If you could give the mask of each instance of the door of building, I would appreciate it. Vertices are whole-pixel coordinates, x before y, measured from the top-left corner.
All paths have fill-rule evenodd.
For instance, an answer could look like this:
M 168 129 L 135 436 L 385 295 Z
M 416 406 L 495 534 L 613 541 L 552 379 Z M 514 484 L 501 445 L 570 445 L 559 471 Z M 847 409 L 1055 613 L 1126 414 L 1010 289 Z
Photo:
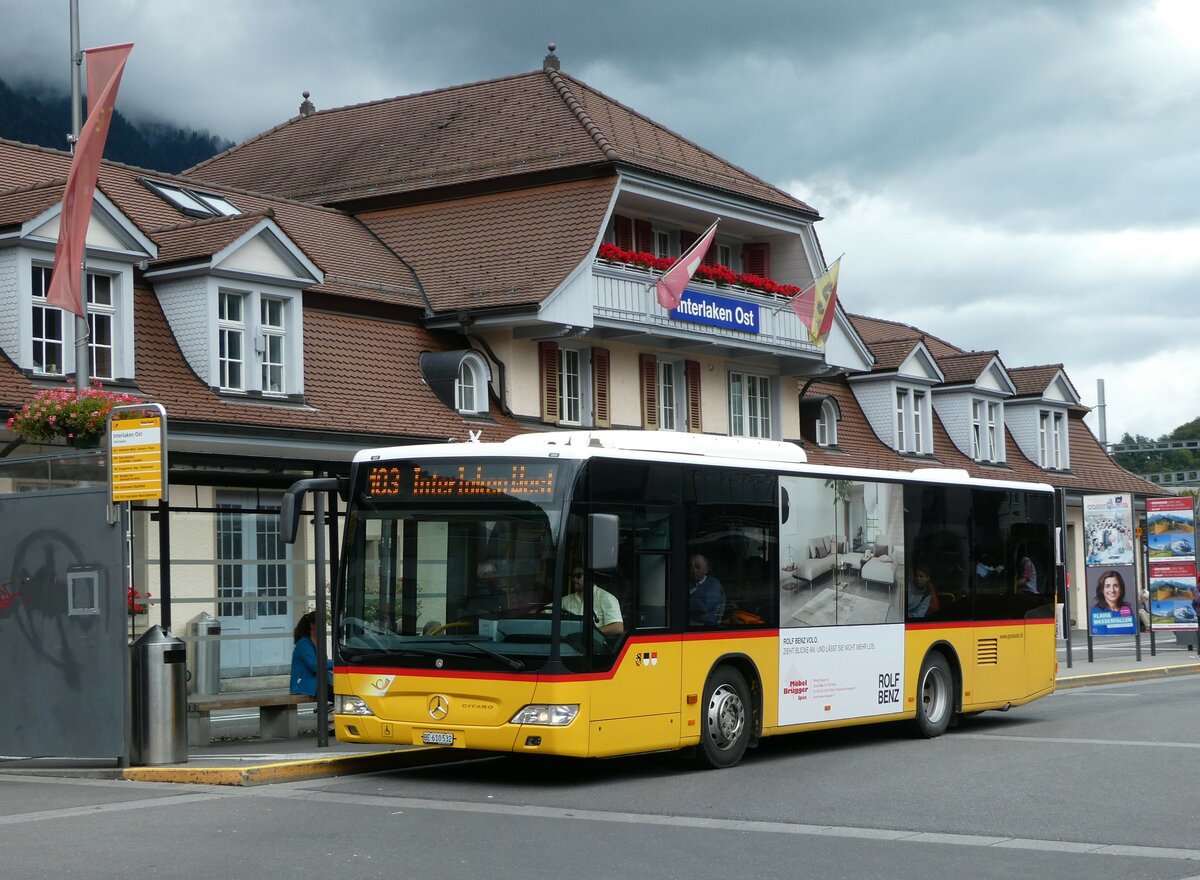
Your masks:
M 293 618 L 291 611 L 289 564 L 290 546 L 282 541 L 279 528 L 278 504 L 261 496 L 221 491 L 217 497 L 216 537 L 217 595 L 218 616 L 221 622 L 221 674 L 223 678 L 283 674 L 289 672 Z

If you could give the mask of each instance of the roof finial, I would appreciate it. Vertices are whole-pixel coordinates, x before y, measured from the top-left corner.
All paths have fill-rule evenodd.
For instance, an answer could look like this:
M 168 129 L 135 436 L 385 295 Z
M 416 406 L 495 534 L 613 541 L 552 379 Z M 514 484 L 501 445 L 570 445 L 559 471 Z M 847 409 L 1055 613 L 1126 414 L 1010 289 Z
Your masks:
M 306 90 L 302 92 L 303 99 L 304 99 L 299 109 L 299 116 L 309 116 L 315 113 L 316 111 L 315 105 L 309 100 L 310 92 Z
M 556 44 L 552 42 L 548 44 L 548 53 L 543 62 L 543 70 L 547 71 L 551 70 L 560 71 L 560 64 L 559 60 L 555 54 Z

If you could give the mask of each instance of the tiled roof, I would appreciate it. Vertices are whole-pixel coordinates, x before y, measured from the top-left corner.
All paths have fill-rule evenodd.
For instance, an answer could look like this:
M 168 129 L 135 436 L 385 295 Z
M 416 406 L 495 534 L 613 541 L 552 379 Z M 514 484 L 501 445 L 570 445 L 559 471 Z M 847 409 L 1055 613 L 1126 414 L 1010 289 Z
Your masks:
M 895 371 L 913 351 L 917 346 L 918 338 L 878 342 L 869 347 L 875 358 L 874 372 L 888 372 Z
M 436 312 L 520 305 L 541 302 L 594 248 L 616 184 L 615 176 L 413 206 L 360 215 L 361 220 L 414 267 Z
M 461 347 L 457 337 L 429 331 L 417 325 L 310 309 L 304 311 L 305 406 L 265 404 L 260 400 L 242 402 L 214 392 L 191 370 L 174 341 L 155 296 L 139 288 L 136 295 L 138 386 L 149 399 L 164 405 L 172 419 L 221 425 L 257 426 L 376 435 L 389 443 L 397 438 L 466 439 L 468 428 L 483 429 L 483 440 L 500 440 L 521 432 L 515 423 L 495 410 L 489 419 L 465 420 L 438 401 L 429 386 L 420 381 L 419 354 Z
M 993 351 L 973 352 L 961 355 L 950 355 L 937 358 L 937 362 L 944 375 L 944 384 L 955 384 L 974 383 L 994 358 L 998 358 L 998 352 Z
M 1135 476 L 1117 465 L 1106 452 L 1079 415 L 1072 414 L 1068 421 L 1071 483 L 1055 483 L 1077 491 L 1105 493 L 1110 492 L 1125 492 L 1155 495 L 1171 494 L 1161 487 Z
M 42 181 L 34 185 L 11 189 L 0 193 L 0 227 L 17 226 L 35 217 L 61 200 L 62 192 L 66 182 L 66 178 L 59 178 L 47 181 Z
M 99 187 L 127 218 L 160 247 L 160 256 L 152 265 L 213 255 L 264 216 L 271 216 L 296 245 L 326 274 L 326 282 L 309 290 L 419 308 L 424 304 L 407 268 L 388 247 L 353 217 L 341 211 L 235 189 L 224 189 L 179 177 L 106 162 L 100 168 Z M 67 153 L 0 140 L 0 192 L 0 215 L 11 223 L 22 223 L 59 201 L 71 159 Z M 244 216 L 200 221 L 185 215 L 138 181 L 139 176 L 221 194 L 242 211 Z M 31 193 L 51 190 L 58 194 L 45 203 Z M 41 188 L 29 188 L 32 181 Z
M 556 71 L 540 71 L 329 110 L 295 118 L 188 170 L 190 175 L 224 185 L 253 189 L 328 204 L 402 195 L 529 175 L 569 172 L 588 174 L 623 163 L 813 215 L 811 207 L 743 170 L 723 160 L 577 80 Z
M 898 322 L 863 315 L 847 313 L 847 316 L 855 330 L 873 353 L 877 344 L 891 341 L 904 340 L 923 341 L 935 359 L 950 355 L 964 354 L 965 350 L 917 328 Z
M 1017 396 L 1022 397 L 1028 396 L 1041 397 L 1059 373 L 1066 377 L 1065 369 L 1062 364 L 1051 364 L 1015 368 L 1009 371 L 1010 376 L 1016 388 Z M 1079 392 L 1075 391 L 1077 398 Z M 1070 384 L 1069 377 L 1066 381 Z

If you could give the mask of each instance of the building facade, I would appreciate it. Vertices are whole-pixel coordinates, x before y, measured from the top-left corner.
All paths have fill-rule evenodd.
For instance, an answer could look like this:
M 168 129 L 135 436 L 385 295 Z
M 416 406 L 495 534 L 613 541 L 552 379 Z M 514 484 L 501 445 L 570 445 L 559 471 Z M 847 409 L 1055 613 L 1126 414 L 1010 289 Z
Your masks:
M 1050 483 L 1068 491 L 1073 569 L 1082 571 L 1081 496 L 1098 491 L 1153 495 L 1159 490 L 1113 464 L 1082 421 L 1086 412 L 1061 365 L 1007 367 L 999 351 L 969 352 L 896 320 L 853 314 L 853 290 L 843 289 L 828 340 L 814 345 L 787 301 L 825 269 L 814 208 L 564 73 L 553 53 L 532 73 L 320 112 L 306 103 L 298 116 L 175 177 L 106 162 L 101 171 L 88 237 L 89 376 L 166 407 L 170 419 L 171 495 L 169 506 L 135 510 L 133 581 L 153 596 L 151 619 L 167 614 L 177 625 L 205 611 L 222 620 L 222 673 L 229 678 L 279 673 L 291 648 L 291 626 L 311 597 L 311 563 L 304 543 L 289 548 L 278 539 L 277 496 L 294 478 L 344 472 L 353 451 L 364 446 L 497 440 L 531 430 L 627 428 L 769 438 L 803 444 L 812 462 L 899 468 L 961 468 L 977 475 Z M 62 386 L 75 372 L 74 322 L 45 303 L 69 155 L 0 140 L 0 413 L 12 413 L 41 389 Z M 717 236 L 678 310 L 663 310 L 652 291 L 662 267 L 716 220 Z M 36 457 L 51 451 L 1 433 L 5 456 Z

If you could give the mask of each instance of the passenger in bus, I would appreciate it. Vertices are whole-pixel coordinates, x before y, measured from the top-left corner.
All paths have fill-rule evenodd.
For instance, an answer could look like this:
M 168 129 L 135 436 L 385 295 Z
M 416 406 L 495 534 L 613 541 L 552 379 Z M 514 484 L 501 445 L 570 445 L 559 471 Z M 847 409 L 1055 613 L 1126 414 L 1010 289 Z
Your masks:
M 498 569 L 494 562 L 484 561 L 477 566 L 476 584 L 473 592 L 462 609 L 462 615 L 468 617 L 494 616 L 505 610 L 507 603 L 505 595 L 499 584 Z
M 304 695 L 315 699 L 317 694 L 317 650 L 316 646 L 317 630 L 316 611 L 310 611 L 303 615 L 297 623 L 293 633 L 294 645 L 291 663 L 290 693 Z M 330 687 L 328 694 L 332 698 L 332 676 L 333 660 L 327 659 L 327 674 Z
M 597 630 L 606 637 L 620 636 L 625 630 L 620 605 L 616 597 L 599 586 L 592 586 L 594 624 Z M 569 592 L 562 598 L 562 610 L 571 614 L 582 615 L 584 611 L 584 570 L 580 567 L 573 567 L 568 587 Z
M 940 610 L 940 601 L 927 563 L 917 562 L 912 569 L 912 577 L 908 587 L 907 602 L 907 615 L 909 619 L 916 619 L 923 618 Z
M 693 554 L 690 558 L 689 619 L 691 625 L 715 625 L 722 622 L 725 603 L 725 595 L 720 581 L 710 573 L 708 560 L 703 554 Z
M 1025 553 L 1022 546 L 1016 553 L 1015 578 L 1016 592 L 1039 594 L 1036 569 L 1033 562 Z

